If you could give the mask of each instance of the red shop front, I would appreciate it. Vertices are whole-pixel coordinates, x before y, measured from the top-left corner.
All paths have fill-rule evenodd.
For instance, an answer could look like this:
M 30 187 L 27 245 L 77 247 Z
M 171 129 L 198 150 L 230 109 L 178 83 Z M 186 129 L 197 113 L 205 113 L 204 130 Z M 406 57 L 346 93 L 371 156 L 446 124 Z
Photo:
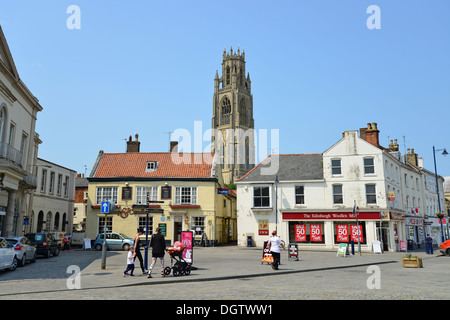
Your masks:
M 380 221 L 380 212 L 362 212 L 358 214 L 359 232 L 355 217 L 352 212 L 282 212 L 283 222 L 288 222 L 289 243 L 295 243 L 314 246 L 319 245 L 332 248 L 340 243 L 348 243 L 352 241 L 358 242 L 358 236 L 359 234 L 361 244 L 365 245 L 372 242 L 376 236 L 375 234 L 376 228 L 376 221 Z

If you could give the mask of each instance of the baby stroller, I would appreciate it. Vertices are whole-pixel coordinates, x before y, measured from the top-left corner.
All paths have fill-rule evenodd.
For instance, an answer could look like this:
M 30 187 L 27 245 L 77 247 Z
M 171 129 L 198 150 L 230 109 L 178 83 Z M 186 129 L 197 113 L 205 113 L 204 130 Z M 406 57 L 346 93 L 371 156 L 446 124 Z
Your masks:
M 171 257 L 171 266 L 165 267 L 164 272 L 165 275 L 170 275 L 171 271 L 173 272 L 173 276 L 185 275 L 189 275 L 191 272 L 191 264 L 186 262 L 182 256 L 183 252 L 186 247 L 180 241 L 176 241 L 173 247 L 168 248 L 167 251 Z M 174 262 L 175 259 L 175 264 Z

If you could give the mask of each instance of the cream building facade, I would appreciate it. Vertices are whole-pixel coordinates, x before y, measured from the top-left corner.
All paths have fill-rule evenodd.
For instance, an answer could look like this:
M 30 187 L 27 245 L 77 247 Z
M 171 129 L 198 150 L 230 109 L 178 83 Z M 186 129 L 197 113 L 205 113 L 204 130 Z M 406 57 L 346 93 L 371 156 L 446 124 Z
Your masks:
M 221 171 L 217 170 L 214 156 L 209 153 L 189 153 L 165 152 L 157 153 L 140 152 L 136 135 L 136 141 L 128 141 L 127 153 L 105 153 L 100 151 L 96 162 L 88 180 L 86 227 L 85 234 L 86 238 L 95 239 L 98 233 L 102 233 L 106 218 L 108 231 L 124 233 L 132 238 L 139 227 L 146 228 L 146 209 L 160 209 L 162 213 L 151 213 L 149 217 L 149 234 L 154 233 L 157 227 L 161 228 L 167 240 L 172 242 L 180 240 L 181 231 L 193 231 L 196 241 L 204 240 L 213 243 L 231 243 L 236 241 L 236 196 L 226 188 L 221 177 Z M 115 201 L 116 211 L 107 216 L 101 213 L 100 204 L 108 200 Z M 175 158 L 184 157 L 185 162 L 180 163 Z M 147 194 L 150 201 L 159 201 L 147 203 Z M 133 144 L 138 147 L 133 149 Z
M 37 179 L 38 181 L 37 188 L 34 193 L 33 208 L 30 218 L 29 225 L 25 226 L 25 230 L 29 232 L 54 231 L 72 234 L 74 208 L 76 171 L 64 167 L 43 159 L 38 158 L 36 166 L 37 170 Z
M 25 216 L 30 216 L 32 210 L 33 192 L 37 185 L 36 168 L 36 162 L 38 151 L 38 147 L 41 142 L 39 135 L 35 132 L 37 113 L 43 110 L 37 98 L 33 95 L 20 78 L 3 32 L 0 26 L 0 236 L 21 235 L 23 230 Z

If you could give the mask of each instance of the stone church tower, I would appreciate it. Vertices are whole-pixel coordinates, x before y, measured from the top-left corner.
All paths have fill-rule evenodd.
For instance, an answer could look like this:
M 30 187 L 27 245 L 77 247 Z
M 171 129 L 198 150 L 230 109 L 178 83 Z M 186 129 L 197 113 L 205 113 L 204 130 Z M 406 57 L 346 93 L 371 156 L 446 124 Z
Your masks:
M 220 79 L 217 70 L 215 75 L 214 84 L 212 127 L 218 133 L 216 137 L 213 132 L 212 143 L 212 148 L 214 152 L 219 153 L 223 177 L 226 184 L 233 183 L 254 167 L 255 162 L 254 133 L 253 104 L 253 97 L 251 93 L 251 83 L 249 74 L 245 70 L 245 52 L 241 54 L 239 49 L 235 53 L 231 47 L 229 54 L 225 49 L 223 53 L 222 72 Z

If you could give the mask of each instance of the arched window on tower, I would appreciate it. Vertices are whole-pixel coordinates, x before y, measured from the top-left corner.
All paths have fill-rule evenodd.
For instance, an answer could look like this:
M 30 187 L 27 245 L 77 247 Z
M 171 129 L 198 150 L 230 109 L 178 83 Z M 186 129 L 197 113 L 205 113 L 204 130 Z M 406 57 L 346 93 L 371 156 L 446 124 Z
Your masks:
M 247 126 L 247 113 L 246 100 L 247 99 L 243 98 L 240 100 L 239 109 L 239 115 L 240 121 L 239 121 L 241 125 Z
M 222 100 L 221 109 L 221 125 L 229 124 L 230 123 L 231 111 L 231 104 L 230 100 L 226 97 Z

